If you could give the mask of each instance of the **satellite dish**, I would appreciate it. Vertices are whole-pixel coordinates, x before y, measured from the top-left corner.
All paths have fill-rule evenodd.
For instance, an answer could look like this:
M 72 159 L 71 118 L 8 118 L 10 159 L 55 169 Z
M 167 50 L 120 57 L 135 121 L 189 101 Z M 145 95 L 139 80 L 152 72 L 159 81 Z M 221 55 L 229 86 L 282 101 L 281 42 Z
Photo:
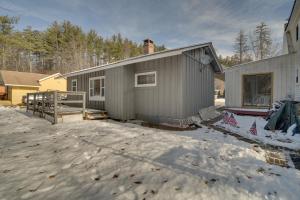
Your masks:
M 212 59 L 209 55 L 203 54 L 200 56 L 200 62 L 205 65 L 207 65 L 211 63 Z

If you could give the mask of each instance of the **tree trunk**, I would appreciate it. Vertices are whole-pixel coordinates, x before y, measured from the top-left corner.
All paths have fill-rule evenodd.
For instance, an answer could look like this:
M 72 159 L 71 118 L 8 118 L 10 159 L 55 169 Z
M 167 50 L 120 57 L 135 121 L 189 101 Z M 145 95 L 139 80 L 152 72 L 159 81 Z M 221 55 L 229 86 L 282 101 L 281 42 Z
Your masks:
M 29 71 L 32 72 L 32 68 L 31 55 L 31 51 L 29 51 Z
M 5 69 L 6 69 L 5 62 L 5 48 L 3 43 L 2 52 L 2 68 Z

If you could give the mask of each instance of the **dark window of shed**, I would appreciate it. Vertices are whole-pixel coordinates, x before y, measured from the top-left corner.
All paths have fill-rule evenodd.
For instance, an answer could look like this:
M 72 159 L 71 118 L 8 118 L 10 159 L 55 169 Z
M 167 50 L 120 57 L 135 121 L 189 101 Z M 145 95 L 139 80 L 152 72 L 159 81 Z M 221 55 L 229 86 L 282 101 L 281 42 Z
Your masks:
M 271 105 L 272 101 L 272 89 L 273 87 L 272 76 L 271 72 L 266 74 L 245 75 L 243 77 L 243 106 L 249 106 L 264 107 L 268 107 Z
M 297 24 L 296 31 L 296 39 L 298 42 L 299 36 L 299 26 Z

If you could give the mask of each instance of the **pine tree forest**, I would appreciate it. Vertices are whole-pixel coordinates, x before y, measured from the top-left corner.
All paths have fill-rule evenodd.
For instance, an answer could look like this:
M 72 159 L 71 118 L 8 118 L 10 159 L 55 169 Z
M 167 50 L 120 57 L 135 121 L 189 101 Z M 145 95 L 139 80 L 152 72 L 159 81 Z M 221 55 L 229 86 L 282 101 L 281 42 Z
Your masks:
M 64 73 L 72 71 L 100 65 L 113 62 L 135 56 L 141 55 L 143 51 L 142 43 L 137 43 L 119 34 L 115 34 L 108 38 L 104 38 L 94 30 L 90 30 L 87 32 L 83 31 L 81 27 L 73 24 L 69 21 L 58 22 L 54 22 L 44 31 L 33 30 L 30 26 L 21 31 L 15 29 L 15 25 L 21 20 L 17 17 L 0 16 L 0 69 L 5 70 L 45 73 L 53 73 L 57 72 Z M 160 46 L 155 46 L 155 51 L 163 50 L 166 48 L 162 45 Z

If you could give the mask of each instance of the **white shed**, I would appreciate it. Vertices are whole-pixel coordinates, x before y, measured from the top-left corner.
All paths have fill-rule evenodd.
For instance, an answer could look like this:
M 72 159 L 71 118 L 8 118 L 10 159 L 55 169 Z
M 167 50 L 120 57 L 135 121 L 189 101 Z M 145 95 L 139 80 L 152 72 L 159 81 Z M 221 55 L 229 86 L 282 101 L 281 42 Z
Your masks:
M 294 5 L 287 24 L 285 24 L 283 42 L 283 51 L 284 55 L 279 56 L 266 59 L 243 64 L 235 66 L 229 69 L 225 70 L 225 95 L 226 101 L 225 105 L 228 107 L 269 107 L 275 101 L 286 99 L 291 99 L 300 101 L 300 82 L 299 78 L 300 68 L 300 42 L 299 37 L 300 15 L 300 0 L 295 0 Z
M 225 70 L 225 89 L 226 107 L 269 107 L 275 101 L 276 101 L 288 98 L 293 99 L 300 99 L 299 74 L 299 55 L 295 53 L 289 54 L 271 58 L 239 65 L 233 67 Z

